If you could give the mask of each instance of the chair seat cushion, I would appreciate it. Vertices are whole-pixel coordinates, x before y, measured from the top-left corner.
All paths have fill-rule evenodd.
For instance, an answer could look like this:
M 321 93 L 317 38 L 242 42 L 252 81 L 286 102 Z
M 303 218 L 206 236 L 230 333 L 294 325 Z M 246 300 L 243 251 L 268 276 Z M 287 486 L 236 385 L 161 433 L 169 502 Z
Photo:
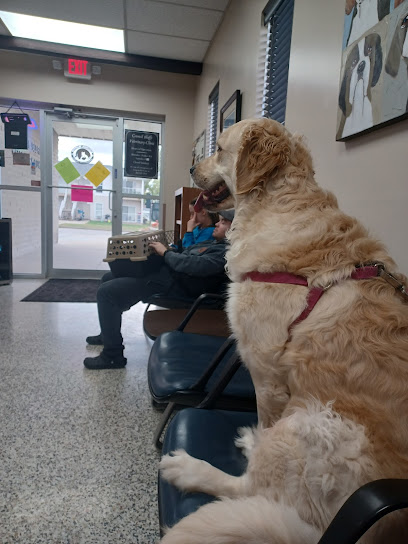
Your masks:
M 178 331 L 173 331 L 159 335 L 152 347 L 148 364 L 148 380 L 150 391 L 154 399 L 159 402 L 165 402 L 175 392 L 188 389 L 197 381 L 209 365 L 213 357 L 226 339 L 219 337 L 186 333 Z M 255 397 L 255 393 L 249 371 L 242 365 L 225 389 L 223 395 L 251 399 Z M 233 353 L 234 347 L 230 347 L 207 384 L 205 392 L 209 391 L 222 370 L 225 363 Z
M 257 424 L 257 417 L 255 413 L 243 412 L 234 412 L 219 410 L 207 410 L 192 408 L 187 408 L 177 413 L 167 428 L 162 450 L 163 454 L 179 449 L 183 449 L 192 456 L 202 459 L 223 471 L 235 476 L 239 476 L 245 471 L 247 463 L 246 459 L 234 443 L 238 428 L 244 426 L 253 426 Z M 182 493 L 172 485 L 164 481 L 159 475 L 159 485 L 158 492 L 160 525 L 171 527 L 181 519 L 216 498 L 202 493 Z
M 172 309 L 181 308 L 190 308 L 197 299 L 197 297 L 172 297 L 170 294 L 166 295 L 154 294 L 145 301 L 148 303 L 159 307 Z M 226 303 L 224 299 L 213 298 L 209 297 L 201 301 L 200 308 L 209 308 L 222 309 Z
M 183 330 L 190 333 L 227 337 L 230 333 L 227 316 L 224 310 L 208 309 L 198 309 L 190 319 Z M 143 322 L 143 327 L 145 332 L 151 339 L 155 339 L 161 334 L 171 331 L 175 331 L 184 319 L 188 311 L 187 309 L 150 309 L 144 313 Z

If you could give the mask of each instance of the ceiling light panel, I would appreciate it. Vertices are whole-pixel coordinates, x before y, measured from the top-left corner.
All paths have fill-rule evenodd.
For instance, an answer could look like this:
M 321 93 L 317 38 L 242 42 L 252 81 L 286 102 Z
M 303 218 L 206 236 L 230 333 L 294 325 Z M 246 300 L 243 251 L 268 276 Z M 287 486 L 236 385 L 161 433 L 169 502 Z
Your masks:
M 0 17 L 12 35 L 18 37 L 76 46 L 120 52 L 124 52 L 124 39 L 122 30 L 63 21 L 27 15 L 18 14 L 4 11 L 0 11 Z
M 124 29 L 124 8 L 121 0 L 71 0 L 67 1 L 61 0 L 0 0 L 0 10 L 4 11 L 54 19 L 106 27 Z

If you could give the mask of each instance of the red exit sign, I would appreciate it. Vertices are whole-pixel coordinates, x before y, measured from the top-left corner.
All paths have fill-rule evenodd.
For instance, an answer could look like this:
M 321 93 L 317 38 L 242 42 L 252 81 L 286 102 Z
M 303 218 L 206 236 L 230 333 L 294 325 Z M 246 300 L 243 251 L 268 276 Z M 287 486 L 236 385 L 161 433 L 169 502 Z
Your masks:
M 91 79 L 91 64 L 89 61 L 80 59 L 69 58 L 65 60 L 65 65 L 64 76 L 68 77 L 80 79 L 84 79 L 88 80 Z

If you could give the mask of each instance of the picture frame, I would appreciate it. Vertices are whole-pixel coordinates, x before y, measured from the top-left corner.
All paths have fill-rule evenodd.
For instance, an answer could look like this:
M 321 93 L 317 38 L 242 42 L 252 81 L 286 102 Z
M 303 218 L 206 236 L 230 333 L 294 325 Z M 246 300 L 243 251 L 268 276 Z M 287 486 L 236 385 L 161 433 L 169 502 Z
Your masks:
M 205 156 L 205 137 L 206 133 L 205 128 L 202 132 L 196 139 L 193 143 L 192 152 L 192 166 L 194 166 L 200 162 Z
M 337 112 L 336 141 L 345 141 L 408 118 L 408 59 L 404 44 L 407 39 L 408 17 L 408 0 L 369 0 L 362 2 L 355 0 L 343 0 L 345 4 L 341 68 Z
M 242 95 L 240 90 L 236 90 L 223 106 L 220 111 L 220 133 L 221 133 L 228 128 L 237 122 L 241 120 L 241 113 Z
M 201 160 L 205 158 L 206 129 L 204 129 L 198 137 L 194 140 L 192 148 L 192 166 L 197 165 Z M 193 187 L 195 186 L 194 181 L 190 175 L 190 186 Z

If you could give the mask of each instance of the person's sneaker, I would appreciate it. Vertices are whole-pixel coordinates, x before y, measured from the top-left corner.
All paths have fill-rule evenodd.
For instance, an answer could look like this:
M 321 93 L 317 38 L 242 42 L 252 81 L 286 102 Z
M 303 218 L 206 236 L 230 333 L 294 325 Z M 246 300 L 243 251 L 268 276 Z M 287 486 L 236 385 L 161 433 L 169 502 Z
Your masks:
M 91 369 L 95 370 L 100 369 L 120 369 L 125 367 L 127 363 L 127 359 L 122 356 L 118 356 L 113 359 L 102 352 L 101 354 L 95 357 L 88 357 L 84 359 L 84 365 L 87 369 Z
M 93 336 L 88 336 L 86 339 L 87 344 L 92 345 L 103 345 L 102 335 L 100 333 L 99 335 Z

